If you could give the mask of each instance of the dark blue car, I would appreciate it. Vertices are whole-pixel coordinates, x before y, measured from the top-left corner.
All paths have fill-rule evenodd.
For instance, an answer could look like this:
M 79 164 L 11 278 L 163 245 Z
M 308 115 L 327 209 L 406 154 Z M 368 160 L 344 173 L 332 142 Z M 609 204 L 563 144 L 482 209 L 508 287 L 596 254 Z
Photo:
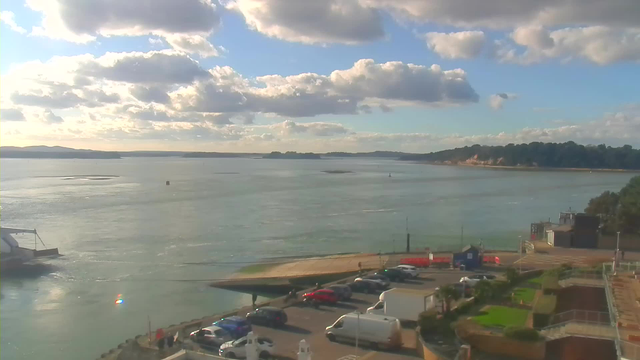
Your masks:
M 251 325 L 246 319 L 239 316 L 233 316 L 224 318 L 213 323 L 213 325 L 217 326 L 225 330 L 231 334 L 235 339 L 240 338 L 246 336 L 252 329 Z

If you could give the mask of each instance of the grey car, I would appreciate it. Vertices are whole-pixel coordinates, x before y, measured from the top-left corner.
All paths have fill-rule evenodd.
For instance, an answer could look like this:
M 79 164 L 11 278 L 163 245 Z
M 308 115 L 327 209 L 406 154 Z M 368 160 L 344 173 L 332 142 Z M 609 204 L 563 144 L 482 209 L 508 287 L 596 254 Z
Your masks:
M 351 288 L 347 285 L 339 284 L 335 284 L 327 287 L 325 288 L 332 290 L 338 295 L 340 301 L 341 300 L 346 300 L 351 298 L 352 294 L 352 292 Z

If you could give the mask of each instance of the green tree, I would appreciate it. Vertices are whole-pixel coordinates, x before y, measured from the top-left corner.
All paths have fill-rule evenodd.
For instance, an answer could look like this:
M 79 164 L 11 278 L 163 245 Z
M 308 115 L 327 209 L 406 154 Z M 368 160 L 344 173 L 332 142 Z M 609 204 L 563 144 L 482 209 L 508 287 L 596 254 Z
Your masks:
M 628 184 L 620 191 L 619 200 L 619 207 L 617 217 L 620 228 L 626 233 L 640 233 L 640 176 L 636 176 L 630 180 Z
M 450 285 L 444 285 L 440 287 L 436 293 L 437 298 L 442 301 L 442 309 L 443 313 L 448 313 L 451 309 L 451 303 L 460 299 L 460 294 L 457 289 Z
M 620 194 L 610 191 L 606 191 L 597 197 L 591 199 L 585 209 L 586 214 L 599 216 L 601 218 L 603 227 L 603 232 L 608 233 L 612 233 L 618 230 L 618 211 L 620 200 Z
M 512 267 L 510 267 L 506 269 L 505 275 L 507 280 L 511 285 L 515 284 L 518 280 L 519 279 L 519 275 L 518 271 L 514 268 Z
M 488 299 L 492 297 L 494 293 L 494 288 L 492 283 L 486 280 L 481 280 L 475 285 L 474 290 L 474 294 L 477 299 L 483 300 Z

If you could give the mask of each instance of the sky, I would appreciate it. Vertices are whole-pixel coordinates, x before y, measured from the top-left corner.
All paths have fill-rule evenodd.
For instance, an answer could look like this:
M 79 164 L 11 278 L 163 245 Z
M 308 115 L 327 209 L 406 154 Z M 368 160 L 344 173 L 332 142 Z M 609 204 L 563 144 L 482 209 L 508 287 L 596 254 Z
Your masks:
M 425 152 L 476 144 L 497 145 L 537 141 L 640 146 L 640 2 L 634 0 L 138 0 L 4 0 L 0 5 L 0 141 L 3 146 L 53 145 L 104 150 L 169 150 L 251 152 L 285 151 L 362 151 L 385 150 Z

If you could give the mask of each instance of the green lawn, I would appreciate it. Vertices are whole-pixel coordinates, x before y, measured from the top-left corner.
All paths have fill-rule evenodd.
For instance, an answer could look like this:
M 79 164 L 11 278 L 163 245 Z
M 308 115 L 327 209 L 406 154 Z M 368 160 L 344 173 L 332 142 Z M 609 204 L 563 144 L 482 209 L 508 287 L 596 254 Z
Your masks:
M 528 280 L 528 283 L 540 285 L 542 284 L 543 276 L 541 276 Z
M 528 316 L 529 311 L 527 310 L 512 308 L 501 306 L 493 306 L 488 309 L 486 314 L 477 316 L 473 318 L 478 324 L 489 327 L 524 326 Z
M 513 303 L 518 304 L 520 304 L 521 299 L 523 303 L 527 305 L 531 304 L 535 296 L 536 291 L 535 289 L 527 288 L 515 288 L 513 291 L 514 295 L 513 299 Z

